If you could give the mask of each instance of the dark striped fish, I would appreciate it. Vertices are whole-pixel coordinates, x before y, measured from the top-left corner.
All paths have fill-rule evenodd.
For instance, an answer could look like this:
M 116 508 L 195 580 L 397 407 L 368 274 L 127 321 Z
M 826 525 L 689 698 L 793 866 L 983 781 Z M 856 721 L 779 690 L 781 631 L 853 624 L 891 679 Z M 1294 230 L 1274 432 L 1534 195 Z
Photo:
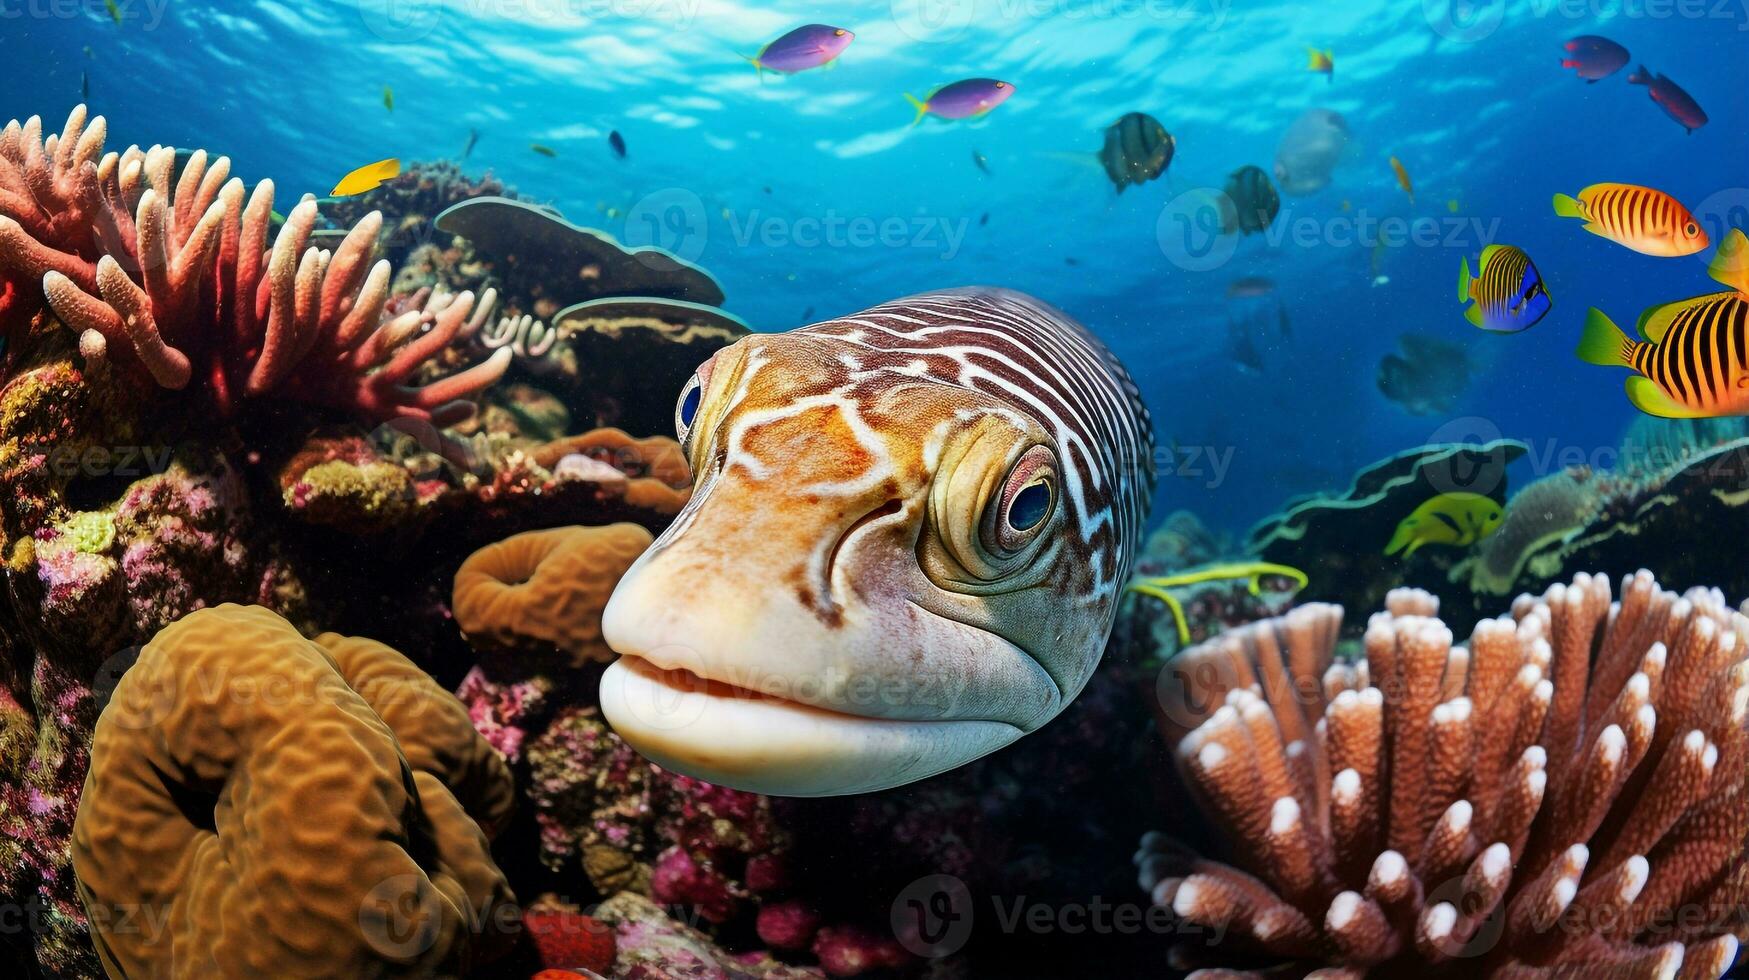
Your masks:
M 1280 197 L 1268 175 L 1259 166 L 1247 165 L 1229 175 L 1224 191 L 1225 199 L 1222 203 L 1223 231 L 1230 234 L 1236 232 L 1251 234 L 1263 231 L 1273 222 L 1280 209 Z
M 1749 415 L 1749 288 L 1749 242 L 1741 230 L 1733 229 L 1720 247 L 1708 270 L 1713 277 L 1733 289 L 1651 308 L 1642 314 L 1637 328 L 1644 340 L 1632 340 L 1598 309 L 1591 309 L 1576 354 L 1588 363 L 1631 368 L 1639 374 L 1626 380 L 1626 391 L 1631 403 L 1647 414 L 1672 418 L 1690 418 Z
M 1552 307 L 1552 300 L 1536 268 L 1526 253 L 1513 246 L 1490 244 L 1482 250 L 1478 263 L 1479 275 L 1472 276 L 1467 258 L 1462 259 L 1458 287 L 1459 302 L 1470 302 L 1464 316 L 1473 326 L 1496 332 L 1518 332 L 1529 328 L 1541 320 Z
M 1584 188 L 1576 199 L 1564 194 L 1554 194 L 1553 203 L 1557 216 L 1585 219 L 1584 229 L 1641 253 L 1661 257 L 1683 256 L 1699 252 L 1708 246 L 1710 239 L 1688 210 L 1669 194 L 1644 186 L 1616 183 L 1598 183 Z
M 1099 154 L 1100 163 L 1120 194 L 1130 184 L 1138 185 L 1161 176 L 1171 163 L 1175 150 L 1175 140 L 1162 124 L 1147 114 L 1131 111 L 1105 130 L 1103 146 Z
M 1082 689 L 1100 657 L 1136 552 L 1153 484 L 1151 423 L 1133 382 L 1106 347 L 1060 311 L 1017 292 L 979 288 L 923 294 L 787 333 L 752 335 L 712 356 L 682 391 L 676 415 L 678 435 L 696 473 L 694 496 L 672 525 L 620 582 L 603 618 L 603 637 L 623 656 L 601 679 L 601 704 L 617 733 L 664 767 L 740 788 L 787 795 L 834 795 L 895 786 L 961 765 L 1044 725 Z

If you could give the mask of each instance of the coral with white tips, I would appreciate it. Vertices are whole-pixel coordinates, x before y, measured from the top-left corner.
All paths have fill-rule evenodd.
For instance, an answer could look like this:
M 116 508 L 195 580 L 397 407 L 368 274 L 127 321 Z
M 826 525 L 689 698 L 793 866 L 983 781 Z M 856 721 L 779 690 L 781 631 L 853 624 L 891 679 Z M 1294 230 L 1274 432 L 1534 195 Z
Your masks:
M 1179 676 L 1193 678 L 1179 703 L 1162 705 L 1186 787 L 1230 843 L 1230 864 L 1204 858 L 1156 834 L 1137 855 L 1143 886 L 1187 923 L 1225 935 L 1214 955 L 1305 966 L 1314 976 L 1721 977 L 1736 959 L 1749 895 L 1749 617 L 1730 611 L 1715 590 L 1670 594 L 1643 571 L 1623 580 L 1621 601 L 1612 604 L 1608 579 L 1586 575 L 1514 603 L 1512 617 L 1478 623 L 1468 647 L 1454 647 L 1431 595 L 1398 589 L 1366 626 L 1361 660 L 1335 662 L 1341 608 L 1315 604 L 1223 636 L 1183 654 Z M 1186 945 L 1175 951 L 1182 960 L 1210 954 Z M 1210 976 L 1262 976 L 1220 969 Z

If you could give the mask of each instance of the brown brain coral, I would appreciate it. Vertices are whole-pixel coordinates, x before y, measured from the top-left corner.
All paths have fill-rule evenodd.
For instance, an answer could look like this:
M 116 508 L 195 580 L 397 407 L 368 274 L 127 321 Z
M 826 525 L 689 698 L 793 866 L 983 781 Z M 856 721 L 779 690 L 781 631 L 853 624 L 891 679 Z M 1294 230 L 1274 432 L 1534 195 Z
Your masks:
M 365 977 L 457 974 L 514 924 L 513 896 L 490 856 L 485 832 L 503 824 L 511 804 L 511 776 L 489 747 L 473 733 L 459 704 L 398 653 L 374 641 L 326 635 L 311 643 L 273 612 L 257 607 L 225 605 L 192 613 L 157 634 L 122 678 L 97 725 L 72 847 L 79 889 L 105 969 L 114 977 Z
M 609 661 L 613 654 L 601 639 L 600 616 L 620 577 L 653 540 L 649 532 L 638 525 L 623 523 L 599 527 L 565 527 L 519 534 L 475 552 L 462 565 L 456 575 L 452 603 L 457 623 L 475 645 L 488 649 L 558 651 L 575 667 L 590 661 Z
M 1180 945 L 1179 956 L 1265 964 L 1291 961 L 1321 977 L 1721 977 L 1749 929 L 1749 724 L 1749 618 L 1728 610 L 1716 590 L 1671 594 L 1643 571 L 1624 580 L 1620 602 L 1612 606 L 1608 579 L 1585 575 L 1514 604 L 1513 617 L 1479 623 L 1468 647 L 1454 647 L 1431 595 L 1400 589 L 1368 624 L 1361 661 L 1332 663 L 1341 608 L 1316 604 L 1226 635 L 1185 653 L 1175 668 L 1183 686 L 1163 692 L 1183 780 L 1230 845 L 1231 864 L 1216 863 L 1153 834 L 1138 855 L 1144 885 L 1185 923 L 1222 937 L 1213 951 Z M 1216 969 L 1209 976 L 1262 976 Z

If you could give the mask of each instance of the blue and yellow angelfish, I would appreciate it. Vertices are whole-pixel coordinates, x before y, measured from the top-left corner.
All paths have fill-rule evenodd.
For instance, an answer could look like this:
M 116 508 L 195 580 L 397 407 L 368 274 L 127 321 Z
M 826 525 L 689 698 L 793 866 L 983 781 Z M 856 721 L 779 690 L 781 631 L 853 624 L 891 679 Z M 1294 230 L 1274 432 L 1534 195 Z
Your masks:
M 1491 243 L 1481 251 L 1477 276 L 1472 276 L 1467 258 L 1462 261 L 1458 289 L 1459 302 L 1473 302 L 1465 312 L 1465 318 L 1474 326 L 1494 332 L 1516 332 L 1525 330 L 1539 322 L 1552 309 L 1552 300 L 1534 264 L 1525 252 L 1512 246 Z

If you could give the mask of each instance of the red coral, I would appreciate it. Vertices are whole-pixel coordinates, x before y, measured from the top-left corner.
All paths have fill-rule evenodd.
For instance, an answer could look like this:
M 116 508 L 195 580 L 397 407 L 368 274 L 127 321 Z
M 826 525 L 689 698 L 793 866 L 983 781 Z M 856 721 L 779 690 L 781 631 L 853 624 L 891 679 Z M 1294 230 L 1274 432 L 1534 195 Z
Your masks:
M 543 969 L 536 977 L 546 974 L 563 974 L 582 969 L 604 975 L 611 972 L 616 955 L 615 935 L 610 927 L 586 915 L 558 910 L 530 909 L 523 913 L 522 921 Z
M 8 289 L 0 304 L 0 327 L 9 332 L 47 306 L 80 336 L 87 357 L 116 351 L 167 390 L 197 385 L 227 414 L 244 398 L 275 397 L 335 408 L 375 423 L 407 417 L 443 424 L 464 414 L 456 401 L 496 381 L 510 364 L 506 354 L 419 388 L 408 384 L 418 370 L 490 311 L 485 301 L 469 324 L 473 296 L 463 293 L 444 309 L 383 318 L 390 280 L 388 262 L 370 262 L 382 216 L 366 214 L 332 252 L 308 246 L 317 215 L 313 198 L 298 203 L 268 246 L 274 185 L 261 181 L 245 204 L 243 182 L 229 178 L 230 160 L 195 151 L 175 180 L 176 153 L 168 146 L 103 153 L 106 124 L 79 105 L 60 134 L 43 138 L 40 119 L 10 123 L 0 135 L 0 276 Z

